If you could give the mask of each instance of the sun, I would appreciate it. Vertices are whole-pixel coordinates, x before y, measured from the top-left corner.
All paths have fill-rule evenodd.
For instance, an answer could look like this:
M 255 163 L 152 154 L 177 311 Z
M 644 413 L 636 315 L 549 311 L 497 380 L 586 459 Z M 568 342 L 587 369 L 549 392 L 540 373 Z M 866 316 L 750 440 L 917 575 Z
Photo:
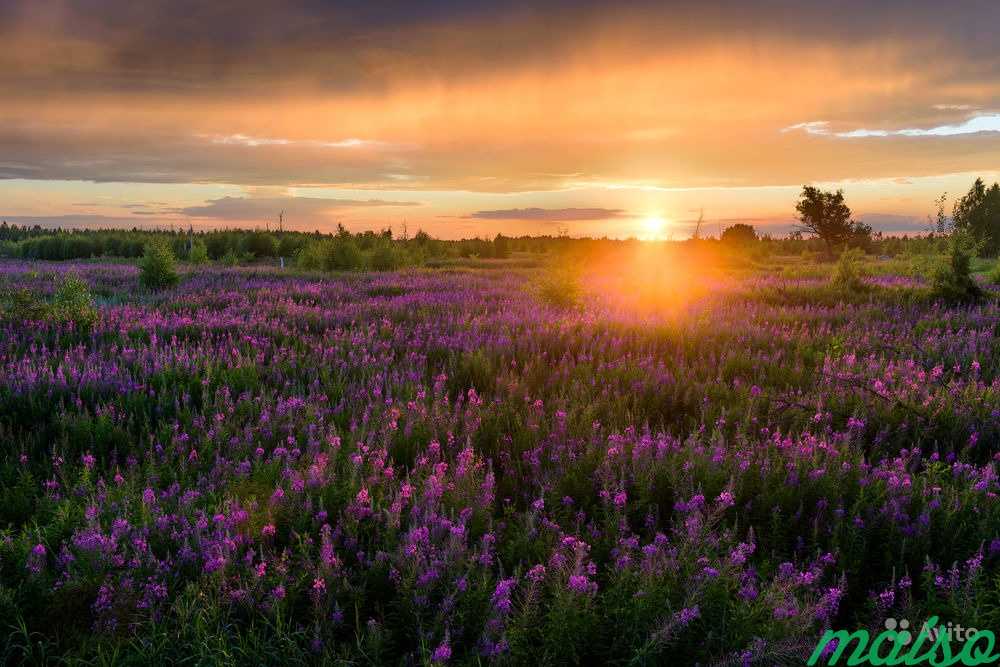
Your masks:
M 643 238 L 647 240 L 658 240 L 664 237 L 668 224 L 662 216 L 648 216 L 642 220 Z

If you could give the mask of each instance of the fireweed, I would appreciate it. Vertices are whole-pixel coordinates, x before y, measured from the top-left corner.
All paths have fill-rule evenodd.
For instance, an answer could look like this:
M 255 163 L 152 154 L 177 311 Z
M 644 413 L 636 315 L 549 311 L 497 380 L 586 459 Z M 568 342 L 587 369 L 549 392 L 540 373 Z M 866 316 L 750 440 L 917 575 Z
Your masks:
M 553 308 L 534 300 L 530 274 L 504 271 L 404 273 L 324 279 L 251 269 L 204 269 L 185 275 L 180 287 L 153 295 L 139 289 L 137 269 L 123 265 L 0 263 L 3 281 L 47 296 L 68 271 L 82 276 L 98 299 L 99 319 L 85 330 L 68 323 L 0 320 L 0 604 L 6 660 L 103 656 L 261 663 L 350 660 L 364 663 L 694 661 L 749 664 L 808 658 L 821 634 L 834 627 L 878 627 L 886 617 L 961 617 L 977 627 L 1000 627 L 996 566 L 1000 553 L 996 458 L 1000 404 L 995 301 L 950 310 L 920 295 L 922 287 L 881 275 L 860 302 L 832 299 L 821 282 L 767 276 L 733 279 L 672 314 L 638 313 L 600 297 L 577 309 Z

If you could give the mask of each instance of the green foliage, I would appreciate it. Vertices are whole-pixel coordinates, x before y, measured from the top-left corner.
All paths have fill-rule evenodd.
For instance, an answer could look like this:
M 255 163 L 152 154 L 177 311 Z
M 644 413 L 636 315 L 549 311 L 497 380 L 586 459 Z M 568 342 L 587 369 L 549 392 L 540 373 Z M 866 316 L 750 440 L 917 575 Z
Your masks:
M 220 260 L 224 265 L 232 267 L 238 266 L 246 263 L 252 260 L 253 256 L 246 253 L 240 252 L 234 248 L 230 248 L 225 253 L 220 259 Z
M 995 183 L 988 188 L 981 178 L 977 178 L 967 194 L 956 202 L 953 211 L 954 228 L 967 232 L 984 255 L 995 256 L 1000 252 L 1000 184 Z
M 988 275 L 988 280 L 995 285 L 1000 285 L 1000 260 L 994 266 Z
M 140 264 L 141 270 L 140 281 L 143 286 L 153 290 L 174 286 L 179 282 L 179 277 L 176 271 L 174 254 L 169 244 L 164 239 L 156 238 L 147 244 L 143 258 Z
M 388 271 L 397 270 L 405 264 L 406 259 L 401 251 L 394 245 L 390 242 L 379 243 L 372 251 L 368 263 L 371 269 L 377 271 Z
M 198 239 L 193 241 L 191 247 L 188 258 L 191 263 L 198 264 L 205 264 L 209 259 L 207 247 L 203 240 Z
M 338 271 L 361 271 L 367 269 L 378 271 L 390 271 L 397 270 L 413 262 L 411 254 L 405 251 L 401 242 L 397 242 L 383 236 L 361 239 L 368 248 L 364 250 L 350 233 L 342 232 L 334 237 L 310 243 L 300 250 L 296 257 L 296 263 L 301 268 L 309 270 Z
M 494 249 L 493 256 L 498 259 L 507 259 L 510 255 L 510 244 L 509 239 L 501 234 L 497 234 L 493 243 Z
M 39 321 L 47 318 L 48 312 L 48 304 L 32 291 L 26 288 L 0 291 L 0 312 L 5 320 L 18 321 Z
M 566 264 L 558 264 L 549 267 L 539 279 L 537 285 L 538 294 L 542 301 L 558 308 L 572 308 L 579 304 L 581 297 L 581 290 L 578 273 Z
M 278 247 L 278 243 L 270 233 L 259 231 L 249 232 L 243 239 L 243 251 L 255 257 L 264 258 L 277 256 Z
M 864 252 L 858 248 L 849 248 L 842 252 L 833 276 L 832 283 L 837 289 L 848 292 L 861 292 L 867 287 L 863 280 L 862 269 L 862 263 L 864 259 Z
M 295 256 L 295 262 L 298 267 L 307 270 L 319 271 L 324 269 L 324 262 L 327 251 L 326 246 L 328 241 L 317 241 L 308 244 L 298 250 Z
M 73 322 L 80 326 L 87 327 L 91 326 L 97 319 L 97 311 L 95 307 L 93 298 L 87 283 L 75 276 L 68 276 L 54 294 L 51 306 L 51 318 L 60 322 Z
M 6 291 L 0 294 L 0 318 L 17 322 L 34 321 L 48 321 L 62 323 L 72 323 L 81 328 L 87 329 L 98 319 L 93 297 L 87 284 L 77 276 L 69 276 L 63 280 L 49 302 L 28 288 Z
M 971 261 L 976 249 L 976 243 L 968 232 L 957 227 L 951 236 L 949 252 L 944 261 L 935 270 L 932 281 L 932 289 L 934 296 L 948 303 L 962 303 L 975 301 L 983 296 L 983 292 L 972 276 Z
M 365 258 L 357 243 L 350 237 L 339 236 L 327 243 L 324 258 L 323 269 L 330 271 L 355 271 L 363 269 L 365 265 Z

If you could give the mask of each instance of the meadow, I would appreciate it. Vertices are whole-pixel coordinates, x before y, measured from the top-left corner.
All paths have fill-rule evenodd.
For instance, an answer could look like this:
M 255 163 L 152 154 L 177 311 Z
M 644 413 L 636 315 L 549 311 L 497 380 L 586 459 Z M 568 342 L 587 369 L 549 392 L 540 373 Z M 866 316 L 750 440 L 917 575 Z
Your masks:
M 83 282 L 97 305 L 92 319 L 7 317 L 0 322 L 0 643 L 5 661 L 87 664 L 802 664 L 825 628 L 880 628 L 886 618 L 941 618 L 980 628 L 1000 628 L 1000 483 L 1000 363 L 998 287 L 980 275 L 986 299 L 952 306 L 934 297 L 918 262 L 865 258 L 860 285 L 848 291 L 831 283 L 834 266 L 787 256 L 711 273 L 676 267 L 666 278 L 623 280 L 621 266 L 570 278 L 527 264 L 327 274 L 263 267 L 187 266 L 177 287 L 147 291 L 132 263 L 0 260 L 2 283 L 50 300 L 71 275 Z

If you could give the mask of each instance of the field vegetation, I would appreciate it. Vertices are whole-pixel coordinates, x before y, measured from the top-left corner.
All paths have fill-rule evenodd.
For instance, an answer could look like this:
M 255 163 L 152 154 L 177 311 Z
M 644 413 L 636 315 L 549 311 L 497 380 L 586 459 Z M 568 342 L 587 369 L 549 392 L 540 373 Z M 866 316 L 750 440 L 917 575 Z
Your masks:
M 650 243 L 553 238 L 455 242 L 374 234 L 160 233 L 43 233 L 6 227 L 8 257 L 0 266 L 0 660 L 102 664 L 776 664 L 801 662 L 826 628 L 881 628 L 886 618 L 942 618 L 981 628 L 1000 627 L 1000 338 L 1000 272 L 979 236 L 958 225 L 916 239 L 874 238 L 830 248 L 824 240 L 760 238 L 741 229 L 720 240 Z M 104 248 L 100 257 L 50 263 L 35 256 L 84 242 Z

